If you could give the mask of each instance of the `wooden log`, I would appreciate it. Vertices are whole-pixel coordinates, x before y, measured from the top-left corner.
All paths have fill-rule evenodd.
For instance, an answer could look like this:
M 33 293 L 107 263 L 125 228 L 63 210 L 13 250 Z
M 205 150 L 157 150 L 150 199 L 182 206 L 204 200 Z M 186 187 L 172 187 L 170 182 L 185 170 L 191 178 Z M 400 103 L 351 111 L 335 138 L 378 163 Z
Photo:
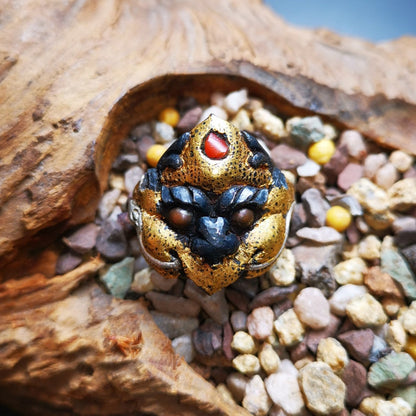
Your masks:
M 282 115 L 317 114 L 343 128 L 356 128 L 376 142 L 416 154 L 416 38 L 406 38 L 377 45 L 323 31 L 310 31 L 290 27 L 257 0 L 176 0 L 161 2 L 156 0 L 58 1 L 26 0 L 24 7 L 16 8 L 13 1 L 1 0 L 0 75 L 0 271 L 2 307 L 0 317 L 0 402 L 29 414 L 135 414 L 142 412 L 174 415 L 245 414 L 243 409 L 227 404 L 214 389 L 174 354 L 168 341 L 154 324 L 143 306 L 139 302 L 113 300 L 86 278 L 101 263 L 97 260 L 68 276 L 52 278 L 56 256 L 52 248 L 39 257 L 38 249 L 55 240 L 67 228 L 92 219 L 120 141 L 135 124 L 152 118 L 165 106 L 174 103 L 179 96 L 191 94 L 205 103 L 213 91 L 226 92 L 243 87 L 276 107 Z

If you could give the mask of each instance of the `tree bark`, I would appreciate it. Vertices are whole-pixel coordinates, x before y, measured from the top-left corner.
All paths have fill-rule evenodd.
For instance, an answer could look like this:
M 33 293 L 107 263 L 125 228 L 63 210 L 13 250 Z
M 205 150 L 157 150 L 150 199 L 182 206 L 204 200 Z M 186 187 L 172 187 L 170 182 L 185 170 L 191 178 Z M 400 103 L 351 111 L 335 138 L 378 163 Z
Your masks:
M 213 387 L 198 376 L 173 353 L 168 341 L 152 322 L 144 307 L 137 302 L 112 300 L 85 278 L 100 266 L 99 260 L 93 260 L 88 267 L 65 276 L 52 278 L 56 256 L 52 250 L 39 254 L 37 249 L 55 241 L 68 227 L 92 220 L 120 142 L 134 125 L 154 117 L 162 108 L 175 102 L 178 97 L 191 94 L 205 103 L 213 91 L 226 92 L 243 87 L 277 108 L 282 115 L 317 114 L 340 127 L 357 129 L 379 144 L 416 153 L 416 38 L 405 38 L 377 45 L 323 31 L 308 31 L 289 26 L 258 0 L 171 0 L 48 1 L 30 0 L 20 2 L 0 0 L 1 20 L 0 59 L 0 273 L 2 306 L 0 320 L 0 367 L 1 401 L 22 411 L 29 410 L 21 399 L 30 399 L 32 414 L 135 414 L 139 411 L 161 414 L 245 414 L 222 401 Z

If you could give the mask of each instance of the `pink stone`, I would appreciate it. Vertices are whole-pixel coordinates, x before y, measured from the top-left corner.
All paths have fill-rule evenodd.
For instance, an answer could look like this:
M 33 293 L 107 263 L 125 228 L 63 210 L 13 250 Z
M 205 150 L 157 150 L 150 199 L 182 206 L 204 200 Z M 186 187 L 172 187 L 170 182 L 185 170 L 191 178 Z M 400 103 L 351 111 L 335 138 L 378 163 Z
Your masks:
M 273 331 L 273 326 L 274 314 L 272 309 L 268 306 L 265 306 L 254 309 L 247 318 L 247 325 L 248 331 L 250 335 L 257 339 L 265 339 L 271 335 Z
M 343 170 L 339 175 L 337 183 L 340 188 L 345 191 L 349 189 L 351 185 L 359 180 L 363 175 L 363 169 L 362 165 L 355 163 L 349 163 Z

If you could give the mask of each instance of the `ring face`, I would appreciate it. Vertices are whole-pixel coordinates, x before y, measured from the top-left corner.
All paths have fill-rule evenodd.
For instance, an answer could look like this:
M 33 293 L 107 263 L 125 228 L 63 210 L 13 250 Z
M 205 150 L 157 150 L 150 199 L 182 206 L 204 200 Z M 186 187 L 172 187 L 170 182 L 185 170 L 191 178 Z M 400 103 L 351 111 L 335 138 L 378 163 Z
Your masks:
M 191 131 L 180 136 L 166 151 L 155 168 L 148 170 L 135 189 L 129 206 L 130 218 L 136 227 L 142 252 L 147 262 L 162 275 L 168 278 L 176 278 L 182 275 L 188 277 L 208 293 L 212 294 L 236 281 L 240 277 L 256 277 L 267 271 L 278 257 L 286 240 L 294 198 L 293 184 L 288 183 L 280 170 L 274 167 L 268 154 L 261 144 L 247 132 L 238 130 L 231 124 L 211 115 Z

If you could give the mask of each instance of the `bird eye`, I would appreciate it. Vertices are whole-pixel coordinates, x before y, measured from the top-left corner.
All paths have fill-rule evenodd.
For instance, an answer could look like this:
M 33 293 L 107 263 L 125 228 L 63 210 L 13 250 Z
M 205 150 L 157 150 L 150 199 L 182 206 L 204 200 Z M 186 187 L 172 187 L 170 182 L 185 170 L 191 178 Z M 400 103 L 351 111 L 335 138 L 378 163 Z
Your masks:
M 190 226 L 192 222 L 193 218 L 193 213 L 190 211 L 183 208 L 176 207 L 169 210 L 167 217 L 167 219 L 170 225 L 180 230 L 183 230 Z
M 255 215 L 252 209 L 248 208 L 241 208 L 233 213 L 231 217 L 231 222 L 233 225 L 241 230 L 244 230 L 252 226 L 255 220 Z

